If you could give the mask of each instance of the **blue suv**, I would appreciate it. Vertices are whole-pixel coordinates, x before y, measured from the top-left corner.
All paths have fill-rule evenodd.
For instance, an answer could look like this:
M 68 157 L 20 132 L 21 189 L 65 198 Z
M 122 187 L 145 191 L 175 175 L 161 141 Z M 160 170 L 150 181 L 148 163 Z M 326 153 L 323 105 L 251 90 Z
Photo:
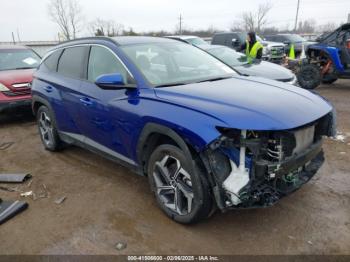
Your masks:
M 32 108 L 37 118 L 38 128 L 44 147 L 50 151 L 57 151 L 69 145 L 77 145 L 101 154 L 131 168 L 137 173 L 148 177 L 150 186 L 161 209 L 170 217 L 179 223 L 192 223 L 209 216 L 217 207 L 221 210 L 270 206 L 283 197 L 299 188 L 315 174 L 324 160 L 322 150 L 322 136 L 331 136 L 334 129 L 334 118 L 332 106 L 320 96 L 288 84 L 262 78 L 241 76 L 220 61 L 196 47 L 171 39 L 147 37 L 82 38 L 81 39 L 63 43 L 49 52 L 34 75 L 32 90 L 33 99 Z

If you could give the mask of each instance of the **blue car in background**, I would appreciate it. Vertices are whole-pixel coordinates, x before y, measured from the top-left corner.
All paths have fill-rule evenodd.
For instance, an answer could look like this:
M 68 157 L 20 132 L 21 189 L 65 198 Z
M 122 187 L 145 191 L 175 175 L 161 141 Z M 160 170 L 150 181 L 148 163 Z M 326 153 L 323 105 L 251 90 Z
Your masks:
M 331 84 L 335 82 L 338 78 L 350 78 L 350 22 L 341 26 L 333 32 L 331 32 L 324 34 L 317 39 L 317 43 L 308 46 L 307 51 L 307 58 L 310 64 L 317 65 L 320 73 L 320 81 L 326 84 Z M 310 78 L 318 76 L 315 73 L 314 76 L 309 76 Z
M 57 151 L 68 145 L 77 145 L 98 153 L 129 167 L 140 174 L 148 177 L 150 186 L 161 209 L 171 218 L 180 223 L 192 223 L 208 217 L 217 207 L 221 210 L 269 206 L 310 180 L 323 163 L 322 137 L 332 135 L 334 121 L 331 105 L 320 96 L 288 84 L 262 78 L 238 76 L 232 69 L 204 51 L 190 45 L 170 39 L 150 37 L 107 37 L 75 40 L 61 44 L 48 53 L 35 73 L 32 88 L 33 101 L 32 107 L 37 119 L 40 136 L 45 148 L 50 151 Z

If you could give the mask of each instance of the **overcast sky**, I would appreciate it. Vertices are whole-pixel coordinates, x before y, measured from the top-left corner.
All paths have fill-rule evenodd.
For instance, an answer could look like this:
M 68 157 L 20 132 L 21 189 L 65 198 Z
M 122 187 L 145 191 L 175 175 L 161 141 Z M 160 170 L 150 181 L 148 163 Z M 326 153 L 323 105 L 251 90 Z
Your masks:
M 237 19 L 242 12 L 256 8 L 259 3 L 264 3 L 264 0 L 152 0 L 79 0 L 85 20 L 85 24 L 97 18 L 112 19 L 128 28 L 132 27 L 136 32 L 159 30 L 163 29 L 170 31 L 175 29 L 180 12 L 184 19 L 184 27 L 192 29 L 204 29 L 211 25 L 222 30 L 228 30 L 233 21 Z M 12 41 L 11 32 L 15 33 L 17 40 L 17 29 L 22 40 L 53 40 L 57 38 L 58 26 L 51 21 L 48 15 L 47 8 L 48 0 L 1 0 L 0 31 L 0 41 Z M 300 15 L 301 20 L 313 18 L 320 24 L 331 22 L 338 24 L 347 20 L 347 16 L 350 11 L 350 0 L 301 0 Z M 297 0 L 269 0 L 274 5 L 269 14 L 269 25 L 285 28 L 289 25 L 291 29 L 294 24 Z M 80 35 L 83 36 L 87 34 L 87 27 Z

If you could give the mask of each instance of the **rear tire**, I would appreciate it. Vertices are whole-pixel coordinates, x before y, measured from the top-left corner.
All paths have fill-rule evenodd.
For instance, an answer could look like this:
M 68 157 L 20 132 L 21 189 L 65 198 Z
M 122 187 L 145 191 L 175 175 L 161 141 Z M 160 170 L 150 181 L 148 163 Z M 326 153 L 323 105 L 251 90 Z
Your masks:
M 37 120 L 38 128 L 41 140 L 46 150 L 53 151 L 58 151 L 62 148 L 63 142 L 60 140 L 54 120 L 50 111 L 48 107 L 45 106 L 41 106 L 38 110 L 36 116 L 37 114 Z
M 206 176 L 200 170 L 192 157 L 188 158 L 181 149 L 173 145 L 165 144 L 156 148 L 149 159 L 148 170 L 148 177 L 151 189 L 154 193 L 158 204 L 165 214 L 177 222 L 184 224 L 194 223 L 208 217 L 212 209 L 212 198 L 210 192 L 209 185 Z
M 321 83 L 321 76 L 319 68 L 317 66 L 310 64 L 305 64 L 307 65 L 302 65 L 298 72 L 297 73 L 297 77 L 299 85 L 303 88 L 308 89 L 314 89 L 320 85 Z

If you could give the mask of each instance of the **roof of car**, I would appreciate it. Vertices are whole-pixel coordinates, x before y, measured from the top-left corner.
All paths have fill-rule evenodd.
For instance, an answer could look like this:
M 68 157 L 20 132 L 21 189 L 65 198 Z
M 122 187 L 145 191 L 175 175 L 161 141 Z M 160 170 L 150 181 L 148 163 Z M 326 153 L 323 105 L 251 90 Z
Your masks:
M 347 24 L 343 24 L 340 28 L 342 29 L 340 30 L 346 30 L 350 29 L 350 23 L 345 23 Z
M 100 41 L 107 41 L 112 42 L 119 46 L 129 45 L 136 44 L 157 43 L 164 43 L 177 41 L 172 39 L 159 37 L 143 36 L 123 36 L 111 37 L 107 37 L 101 36 L 103 37 L 94 37 L 80 38 L 64 42 L 56 46 L 51 50 L 53 50 L 74 45 L 85 44 L 90 44 L 88 43 L 94 44 L 98 43 Z
M 0 50 L 5 50 L 6 48 L 6 50 L 10 49 L 17 50 L 29 49 L 28 47 L 19 45 L 0 45 Z
M 166 38 L 159 37 L 143 36 L 120 36 L 116 37 L 112 37 L 112 38 L 118 45 L 122 45 L 139 44 L 152 43 L 173 42 L 174 40 Z

